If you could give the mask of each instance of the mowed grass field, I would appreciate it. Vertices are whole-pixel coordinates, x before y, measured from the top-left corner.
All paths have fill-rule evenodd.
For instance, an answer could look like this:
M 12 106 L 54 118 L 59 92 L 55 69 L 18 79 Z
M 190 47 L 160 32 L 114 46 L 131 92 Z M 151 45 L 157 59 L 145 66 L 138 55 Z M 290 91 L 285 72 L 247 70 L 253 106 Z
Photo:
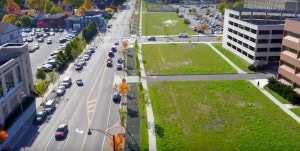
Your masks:
M 171 13 L 163 12 L 165 13 L 143 13 L 142 16 L 142 34 L 145 35 L 177 35 L 181 33 L 188 33 L 190 36 L 196 33 L 185 24 L 183 22 L 177 15 L 177 14 L 173 12 Z
M 300 146 L 300 125 L 275 105 L 254 86 L 249 81 L 236 80 L 238 81 L 208 81 L 176 82 L 170 82 L 148 83 L 149 91 L 155 118 L 157 143 L 157 147 L 158 151 L 167 151 L 171 150 L 178 151 L 298 151 Z
M 187 44 L 148 44 L 142 45 L 142 53 L 146 74 L 159 75 L 185 74 L 208 74 L 229 73 L 236 73 L 237 71 L 232 67 L 222 58 L 206 44 L 195 44 L 189 43 Z

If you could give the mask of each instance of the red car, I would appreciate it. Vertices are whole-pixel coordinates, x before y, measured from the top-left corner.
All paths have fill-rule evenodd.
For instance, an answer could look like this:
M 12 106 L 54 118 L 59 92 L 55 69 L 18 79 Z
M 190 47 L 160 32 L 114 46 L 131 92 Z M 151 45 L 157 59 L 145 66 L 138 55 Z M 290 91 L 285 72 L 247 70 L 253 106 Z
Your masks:
M 68 125 L 66 124 L 61 124 L 57 129 L 55 135 L 56 140 L 61 139 L 62 139 L 66 138 L 68 131 Z

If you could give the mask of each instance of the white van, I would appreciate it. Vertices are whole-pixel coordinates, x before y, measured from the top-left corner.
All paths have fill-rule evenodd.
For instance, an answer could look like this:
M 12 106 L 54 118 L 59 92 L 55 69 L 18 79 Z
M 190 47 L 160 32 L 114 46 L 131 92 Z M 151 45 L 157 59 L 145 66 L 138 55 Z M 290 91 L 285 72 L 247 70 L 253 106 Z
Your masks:
M 47 114 L 51 113 L 53 110 L 55 106 L 56 100 L 55 98 L 52 99 L 46 102 L 45 106 L 44 107 L 45 110 Z
M 72 84 L 72 79 L 69 77 L 65 77 L 63 80 L 61 85 L 66 87 L 67 88 L 71 86 Z

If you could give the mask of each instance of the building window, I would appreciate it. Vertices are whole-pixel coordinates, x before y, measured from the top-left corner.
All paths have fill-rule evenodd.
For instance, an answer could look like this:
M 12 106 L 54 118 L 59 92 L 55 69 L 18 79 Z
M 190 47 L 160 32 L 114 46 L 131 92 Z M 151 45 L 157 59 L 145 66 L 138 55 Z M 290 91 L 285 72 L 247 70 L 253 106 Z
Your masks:
M 228 22 L 230 23 L 228 24 L 233 25 L 233 22 L 231 21 Z
M 244 38 L 248 40 L 249 40 L 249 36 L 245 35 L 244 34 Z
M 270 33 L 270 31 L 266 30 L 259 30 L 259 33 L 257 34 L 262 35 L 266 35 Z
M 267 48 L 257 48 L 256 52 L 267 52 Z
M 7 91 L 8 92 L 14 87 L 15 87 L 13 75 L 13 73 L 14 72 L 10 71 L 5 75 L 5 79 Z
M 17 83 L 21 82 L 22 80 L 20 67 L 19 65 L 16 69 L 17 79 Z
M 0 98 L 4 97 L 4 94 L 2 85 L 2 81 L 0 79 Z
M 250 28 L 245 26 L 244 28 L 246 31 L 250 31 Z
M 257 43 L 268 43 L 268 40 L 266 39 L 259 39 L 258 38 Z
M 285 37 L 287 35 L 297 38 L 299 38 L 299 35 L 295 33 L 287 31 L 285 33 Z
M 255 38 L 250 37 L 250 41 L 254 43 L 255 43 L 256 39 L 255 41 Z
M 272 30 L 272 34 L 278 34 L 282 35 L 283 34 L 283 30 Z
M 233 30 L 230 28 L 227 30 L 232 33 Z
M 282 43 L 282 39 L 271 39 L 271 43 Z
M 257 34 L 257 30 L 253 29 L 251 29 L 251 33 L 256 34 Z
M 229 17 L 233 18 L 234 16 L 234 15 L 230 13 L 229 16 Z
M 270 50 L 268 51 L 273 52 L 280 52 L 281 50 L 281 48 L 277 48 L 279 47 L 275 48 L 270 48 Z
M 249 45 L 249 49 L 252 51 L 254 51 L 254 47 L 250 46 Z

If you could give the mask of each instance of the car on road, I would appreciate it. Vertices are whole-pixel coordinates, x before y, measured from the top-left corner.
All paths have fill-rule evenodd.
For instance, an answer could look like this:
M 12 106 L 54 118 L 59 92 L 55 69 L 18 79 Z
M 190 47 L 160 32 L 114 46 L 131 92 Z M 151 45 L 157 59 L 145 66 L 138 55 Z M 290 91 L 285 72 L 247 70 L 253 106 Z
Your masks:
M 72 79 L 69 77 L 65 77 L 63 80 L 61 85 L 64 86 L 66 87 L 64 88 L 69 88 L 72 84 Z
M 108 60 L 107 63 L 107 67 L 112 67 L 113 65 L 112 61 L 110 60 Z
M 111 51 L 116 52 L 117 52 L 117 48 L 114 44 L 111 49 Z
M 79 80 L 76 80 L 77 85 L 79 86 L 83 86 L 84 85 L 82 79 L 77 79 Z
M 120 56 L 117 60 L 118 65 L 119 64 L 122 64 L 123 62 L 123 60 Z
M 35 120 L 35 124 L 40 124 L 41 123 L 46 119 L 47 115 L 46 111 L 43 109 L 37 113 L 36 116 Z
M 121 96 L 119 92 L 115 92 L 114 91 L 112 99 L 114 101 L 112 102 L 119 103 L 121 102 Z
M 75 66 L 75 70 L 78 71 L 82 70 L 83 69 L 83 65 L 80 65 L 76 64 Z
M 55 109 L 56 99 L 57 98 L 52 98 L 52 99 L 47 101 L 44 107 L 45 110 L 47 114 L 53 113 L 51 112 Z
M 113 51 L 109 51 L 108 56 L 111 58 L 115 57 L 114 56 L 114 52 Z
M 39 49 L 39 46 L 35 45 L 30 48 L 29 49 L 29 53 L 32 53 Z
M 121 66 L 123 65 L 118 63 L 117 66 L 117 70 L 120 70 L 118 71 L 122 70 L 123 67 Z
M 57 140 L 61 139 L 65 139 L 68 133 L 68 125 L 66 124 L 60 124 L 55 133 L 55 139 Z
M 156 38 L 154 37 L 150 37 L 146 39 L 149 41 L 156 41 Z
M 33 42 L 33 37 L 28 37 L 27 40 L 27 42 Z
M 33 45 L 38 49 L 40 48 L 40 46 L 37 42 L 36 44 Z
M 52 39 L 47 39 L 47 44 L 52 44 Z
M 115 45 L 119 45 L 119 41 L 115 41 L 114 44 Z
M 177 36 L 180 38 L 188 38 L 188 33 L 181 33 Z
M 51 36 L 55 36 L 55 32 L 50 32 L 49 35 Z
M 65 94 L 66 91 L 65 86 L 61 86 L 63 85 L 59 86 L 56 92 L 57 96 L 61 96 Z

